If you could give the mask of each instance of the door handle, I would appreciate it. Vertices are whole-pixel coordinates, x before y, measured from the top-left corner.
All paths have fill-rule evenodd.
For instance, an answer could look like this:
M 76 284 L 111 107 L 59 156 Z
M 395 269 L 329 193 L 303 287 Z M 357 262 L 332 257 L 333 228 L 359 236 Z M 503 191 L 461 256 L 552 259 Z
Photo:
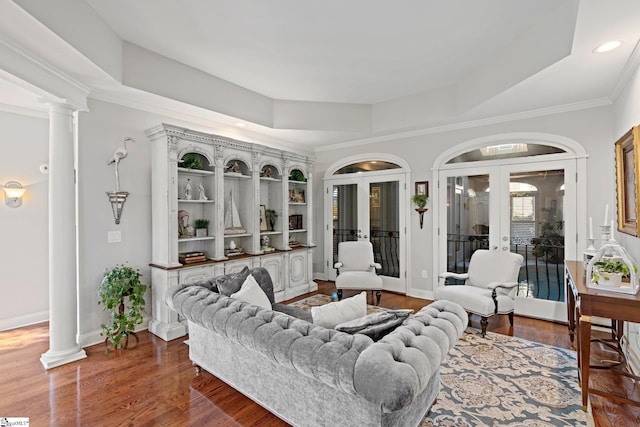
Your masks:
M 499 248 L 497 247 L 499 246 L 495 245 L 491 247 L 492 250 L 496 250 Z
M 504 251 L 508 251 L 509 248 L 507 246 L 503 246 L 502 249 Z
M 364 235 L 363 237 L 364 239 L 368 239 L 368 235 Z

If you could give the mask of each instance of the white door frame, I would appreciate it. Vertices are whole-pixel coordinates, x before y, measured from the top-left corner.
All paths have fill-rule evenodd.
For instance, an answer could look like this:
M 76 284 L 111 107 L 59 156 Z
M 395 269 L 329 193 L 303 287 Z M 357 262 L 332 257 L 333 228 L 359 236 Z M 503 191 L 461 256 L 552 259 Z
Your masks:
M 434 212 L 433 235 L 434 268 L 438 271 L 443 271 L 446 267 L 446 254 L 441 254 L 442 239 L 446 240 L 446 178 L 444 183 L 439 181 L 445 176 L 452 175 L 456 171 L 466 174 L 471 172 L 475 175 L 487 173 L 493 166 L 501 166 L 507 175 L 511 169 L 523 170 L 554 169 L 550 162 L 563 161 L 565 172 L 565 206 L 570 207 L 565 213 L 565 224 L 570 222 L 575 225 L 575 239 L 569 233 L 565 234 L 566 247 L 565 252 L 566 259 L 581 259 L 580 254 L 586 249 L 586 216 L 578 214 L 586 212 L 586 152 L 582 146 L 574 140 L 557 135 L 537 133 L 513 133 L 483 137 L 462 143 L 442 153 L 434 162 L 433 175 L 433 182 L 437 183 L 438 190 L 434 192 L 433 199 Z M 446 164 L 449 160 L 463 153 L 486 146 L 508 143 L 533 143 L 553 146 L 563 149 L 565 153 L 489 161 Z M 547 307 L 546 312 L 559 321 L 566 321 L 566 310 L 562 302 L 560 307 L 555 305 Z M 536 318 L 536 310 L 530 310 L 527 301 L 517 301 L 516 310 Z M 501 225 L 494 232 L 490 231 L 490 241 L 497 242 Z M 432 284 L 434 288 L 442 285 L 434 273 Z M 492 197 L 491 204 L 499 202 Z M 571 177 L 575 172 L 575 180 Z
M 332 164 L 326 171 L 323 178 L 324 184 L 324 243 L 324 277 L 330 280 L 334 273 L 332 262 L 333 258 L 332 213 L 332 189 L 334 184 L 363 183 L 382 182 L 395 180 L 399 182 L 399 201 L 407 200 L 406 204 L 399 203 L 399 230 L 401 234 L 399 248 L 400 279 L 404 280 L 404 285 L 400 291 L 406 294 L 410 286 L 410 276 L 407 272 L 410 268 L 410 259 L 407 248 L 411 247 L 410 236 L 407 232 L 407 224 L 410 224 L 410 212 L 408 208 L 409 200 L 407 186 L 410 175 L 410 170 L 407 162 L 396 156 L 386 153 L 368 153 L 349 157 Z M 396 164 L 400 168 L 360 173 L 333 175 L 336 171 L 345 166 L 364 161 L 383 161 Z

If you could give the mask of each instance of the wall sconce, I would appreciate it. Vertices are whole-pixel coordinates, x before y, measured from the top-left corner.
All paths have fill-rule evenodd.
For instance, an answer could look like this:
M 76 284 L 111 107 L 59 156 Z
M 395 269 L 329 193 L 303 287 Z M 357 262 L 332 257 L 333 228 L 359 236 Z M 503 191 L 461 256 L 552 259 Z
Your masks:
M 5 202 L 7 206 L 12 207 L 19 207 L 22 203 L 22 198 L 26 190 L 21 184 L 16 181 L 9 181 L 4 185 L 5 197 Z

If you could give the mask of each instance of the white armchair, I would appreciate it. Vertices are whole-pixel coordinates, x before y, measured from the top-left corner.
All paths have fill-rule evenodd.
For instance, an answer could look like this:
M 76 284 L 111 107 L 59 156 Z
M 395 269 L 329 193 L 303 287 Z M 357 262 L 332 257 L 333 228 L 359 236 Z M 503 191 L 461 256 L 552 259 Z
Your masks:
M 448 272 L 438 275 L 442 280 L 442 284 L 434 290 L 434 296 L 436 300 L 447 300 L 455 302 L 462 306 L 466 311 L 481 316 L 482 337 L 485 336 L 488 323 L 488 318 L 496 314 L 507 314 L 511 325 L 513 325 L 514 302 L 517 291 L 519 271 L 523 261 L 522 255 L 503 251 L 477 250 L 472 255 L 469 264 L 468 272 L 461 274 Z M 464 285 L 444 285 L 447 278 L 453 278 L 466 281 Z
M 334 263 L 334 267 L 337 271 L 337 275 L 335 283 L 338 291 L 338 299 L 342 299 L 342 290 L 346 289 L 367 290 L 376 291 L 376 305 L 379 305 L 383 283 L 382 278 L 377 275 L 376 269 L 382 269 L 381 264 L 374 262 L 373 248 L 371 243 L 367 241 L 347 241 L 338 243 L 338 262 Z

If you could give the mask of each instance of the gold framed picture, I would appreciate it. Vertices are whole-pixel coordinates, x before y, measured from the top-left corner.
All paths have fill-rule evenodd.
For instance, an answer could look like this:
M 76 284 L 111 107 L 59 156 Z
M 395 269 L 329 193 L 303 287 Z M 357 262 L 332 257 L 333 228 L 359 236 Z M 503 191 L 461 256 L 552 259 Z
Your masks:
M 415 194 L 418 195 L 424 195 L 429 196 L 428 187 L 428 181 L 423 181 L 421 182 L 416 182 L 415 185 Z
M 635 236 L 640 236 L 640 230 L 638 224 L 639 211 L 637 193 L 640 188 L 639 164 L 640 154 L 639 146 L 640 142 L 640 126 L 635 126 L 619 139 L 615 144 L 616 173 L 617 207 L 617 227 L 618 231 Z

